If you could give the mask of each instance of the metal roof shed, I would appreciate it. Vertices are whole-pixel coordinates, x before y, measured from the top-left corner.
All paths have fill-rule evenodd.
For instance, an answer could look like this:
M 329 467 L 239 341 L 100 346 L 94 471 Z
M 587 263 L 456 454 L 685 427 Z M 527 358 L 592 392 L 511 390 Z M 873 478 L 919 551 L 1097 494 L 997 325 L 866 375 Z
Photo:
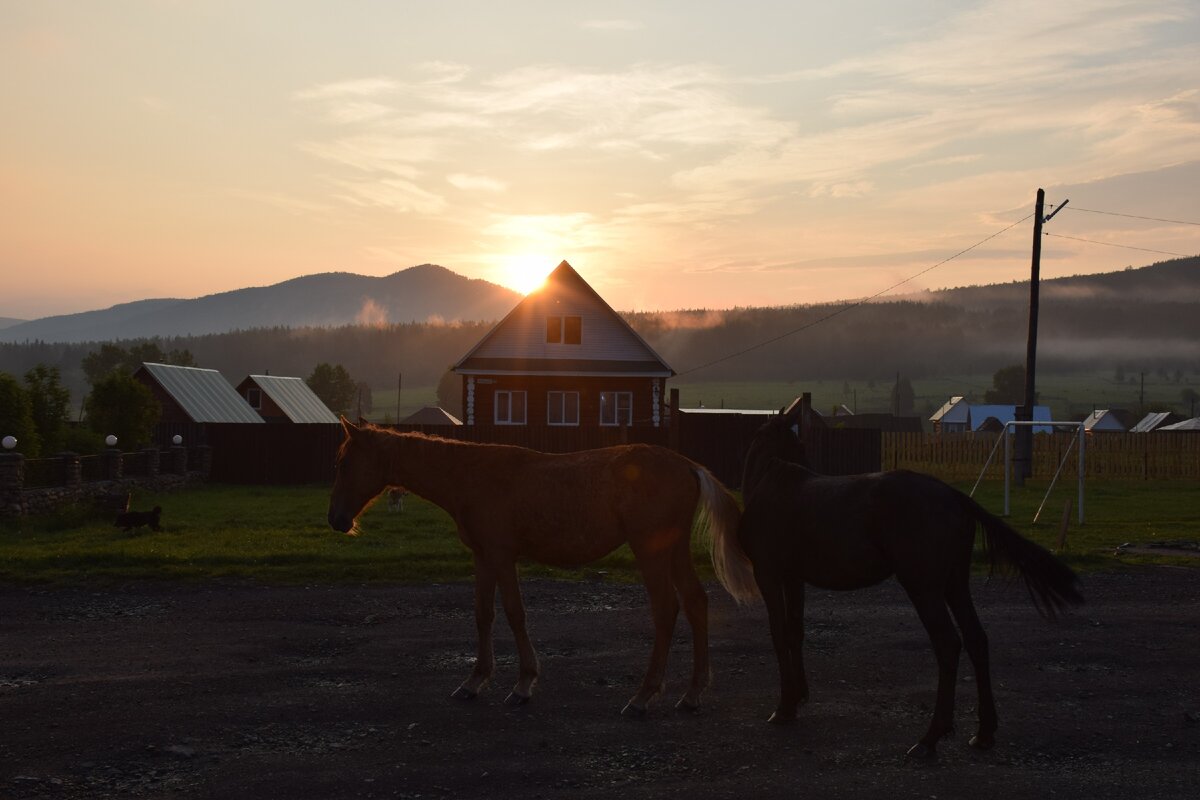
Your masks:
M 267 421 L 284 421 L 299 424 L 336 424 L 340 419 L 330 410 L 301 378 L 265 375 L 249 375 L 237 386 L 237 393 Z M 259 396 L 254 396 L 254 388 L 260 392 Z
M 263 423 L 263 419 L 254 411 L 217 370 L 152 363 L 146 362 L 136 370 L 133 377 L 148 386 L 163 406 L 162 423 Z

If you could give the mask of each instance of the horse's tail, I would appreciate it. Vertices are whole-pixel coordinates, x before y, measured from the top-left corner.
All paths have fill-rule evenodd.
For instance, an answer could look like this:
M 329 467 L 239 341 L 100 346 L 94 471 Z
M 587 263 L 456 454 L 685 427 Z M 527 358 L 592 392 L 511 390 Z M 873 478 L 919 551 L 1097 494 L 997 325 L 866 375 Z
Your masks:
M 757 599 L 759 595 L 753 572 L 752 564 L 739 545 L 737 535 L 741 512 L 733 495 L 704 467 L 697 465 L 694 470 L 699 482 L 698 527 L 700 533 L 708 539 L 715 574 L 722 585 L 738 602 L 745 603 Z
M 1080 604 L 1085 601 L 1078 588 L 1078 579 L 1074 571 L 1042 546 L 1023 537 L 1009 525 L 968 498 L 970 510 L 984 529 L 984 548 L 989 560 L 991 573 L 1018 573 L 1024 581 L 1034 605 L 1042 616 L 1052 619 L 1067 606 Z

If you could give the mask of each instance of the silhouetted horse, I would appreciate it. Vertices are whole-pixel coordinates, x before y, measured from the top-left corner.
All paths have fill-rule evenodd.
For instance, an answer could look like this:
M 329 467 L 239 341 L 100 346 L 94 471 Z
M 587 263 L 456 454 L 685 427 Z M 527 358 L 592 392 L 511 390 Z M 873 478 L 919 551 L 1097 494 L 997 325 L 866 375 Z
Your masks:
M 464 699 L 472 698 L 487 685 L 494 671 L 492 632 L 496 586 L 519 653 L 520 676 L 506 703 L 519 704 L 529 700 L 539 672 L 538 662 L 527 630 L 516 565 L 519 558 L 559 567 L 575 567 L 592 562 L 628 542 L 642 573 L 651 603 L 655 635 L 649 666 L 641 686 L 622 713 L 640 716 L 653 696 L 662 691 L 668 652 L 681 600 L 693 634 L 694 666 L 691 684 L 677 706 L 695 710 L 710 679 L 707 598 L 691 561 L 690 541 L 694 518 L 699 513 L 701 531 L 711 534 L 713 563 L 718 577 L 733 593 L 753 591 L 753 575 L 735 540 L 739 510 L 735 499 L 706 469 L 669 450 L 648 445 L 629 445 L 556 455 L 509 446 L 461 442 L 415 433 L 398 433 L 369 425 L 358 427 L 343 419 L 345 438 L 339 453 L 327 520 L 337 531 L 352 532 L 357 517 L 386 487 L 399 485 L 445 509 L 456 523 L 459 537 L 474 555 L 478 655 L 472 674 L 452 695 Z
M 903 470 L 852 476 L 823 476 L 806 469 L 804 449 L 793 428 L 799 413 L 798 403 L 761 427 L 753 439 L 745 459 L 743 485 L 745 506 L 739 532 L 740 545 L 753 563 L 755 579 L 768 610 L 770 629 L 780 671 L 781 697 L 770 722 L 790 722 L 809 695 L 802 656 L 805 584 L 838 591 L 873 586 L 894 574 L 910 598 L 930 638 L 938 665 L 937 700 L 928 731 L 907 753 L 913 757 L 933 757 L 938 739 L 952 732 L 956 676 L 960 651 L 964 644 L 977 676 L 979 728 L 970 745 L 985 750 L 993 745 L 997 721 L 989 668 L 988 642 L 970 596 L 969 573 L 976 530 L 981 524 L 992 569 L 1002 568 L 1020 573 L 1040 614 L 1051 618 L 1068 603 L 1082 603 L 1074 573 L 1045 549 L 1023 537 L 964 494 L 933 477 Z

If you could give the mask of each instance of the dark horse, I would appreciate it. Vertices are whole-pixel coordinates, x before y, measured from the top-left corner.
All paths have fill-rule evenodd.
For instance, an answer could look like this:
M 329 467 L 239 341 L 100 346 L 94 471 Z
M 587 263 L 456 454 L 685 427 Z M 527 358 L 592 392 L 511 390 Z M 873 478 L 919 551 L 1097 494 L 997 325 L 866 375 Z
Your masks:
M 638 716 L 662 689 L 672 634 L 681 604 L 693 632 L 693 676 L 678 706 L 695 710 L 709 681 L 707 597 L 692 564 L 690 545 L 693 523 L 711 538 L 715 574 L 733 594 L 753 592 L 753 574 L 735 542 L 739 512 L 735 499 L 705 468 L 663 447 L 628 445 L 557 455 L 509 446 L 455 441 L 416 433 L 399 433 L 369 425 L 355 426 L 343 419 L 346 436 L 338 455 L 337 470 L 328 513 L 330 526 L 351 533 L 362 510 L 387 488 L 401 486 L 445 509 L 456 523 L 459 538 L 474 556 L 478 656 L 472 673 L 453 694 L 460 699 L 474 698 L 490 681 L 494 668 L 492 628 L 497 587 L 518 649 L 521 674 L 506 702 L 517 705 L 529 700 L 540 669 L 527 629 L 524 606 L 518 584 L 517 561 L 528 560 L 560 567 L 575 567 L 594 561 L 627 542 L 635 556 L 649 596 L 656 632 L 649 665 L 641 686 L 622 713 Z
M 800 410 L 797 403 L 761 427 L 753 439 L 745 459 L 743 485 L 745 507 L 739 530 L 739 542 L 754 566 L 755 579 L 768 610 L 770 630 L 780 672 L 782 697 L 769 722 L 791 722 L 809 695 L 802 654 L 805 584 L 838 591 L 870 587 L 894 574 L 912 602 L 930 638 L 938 666 L 937 701 L 927 733 L 907 753 L 914 758 L 933 757 L 937 741 L 952 732 L 957 666 L 964 645 L 976 673 L 979 725 L 970 745 L 985 750 L 993 745 L 997 721 L 989 668 L 988 640 L 976 612 L 969 590 L 970 565 L 977 526 L 983 526 L 985 548 L 994 572 L 999 567 L 1021 575 L 1039 612 L 1050 618 L 1068 603 L 1082 603 L 1073 571 L 1046 550 L 1022 536 L 964 494 L 933 477 L 903 470 L 852 476 L 823 476 L 806 469 L 803 446 L 793 429 Z

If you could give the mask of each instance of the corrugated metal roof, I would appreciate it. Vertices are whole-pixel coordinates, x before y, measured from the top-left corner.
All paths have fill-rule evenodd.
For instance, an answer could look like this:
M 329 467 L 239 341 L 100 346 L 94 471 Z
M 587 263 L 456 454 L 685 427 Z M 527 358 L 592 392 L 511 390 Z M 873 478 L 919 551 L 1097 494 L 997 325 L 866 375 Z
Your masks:
M 218 370 L 149 363 L 144 363 L 138 371 L 145 370 L 195 423 L 264 423 L 262 419 L 234 389 Z
M 262 375 L 250 375 L 249 379 L 255 382 L 262 390 L 283 412 L 294 423 L 338 423 L 339 419 L 328 408 L 303 380 L 297 377 L 289 377 Z
M 1139 433 L 1144 433 L 1153 431 L 1165 425 L 1172 424 L 1176 422 L 1182 421 L 1178 416 L 1168 411 L 1160 412 L 1148 412 L 1137 424 L 1130 428 L 1130 432 Z
M 435 406 L 425 406 L 418 411 L 400 421 L 400 424 L 443 425 L 457 426 L 463 424 L 460 420 L 442 408 Z
M 1200 417 L 1195 417 L 1175 424 L 1164 426 L 1158 429 L 1162 431 L 1200 431 Z

